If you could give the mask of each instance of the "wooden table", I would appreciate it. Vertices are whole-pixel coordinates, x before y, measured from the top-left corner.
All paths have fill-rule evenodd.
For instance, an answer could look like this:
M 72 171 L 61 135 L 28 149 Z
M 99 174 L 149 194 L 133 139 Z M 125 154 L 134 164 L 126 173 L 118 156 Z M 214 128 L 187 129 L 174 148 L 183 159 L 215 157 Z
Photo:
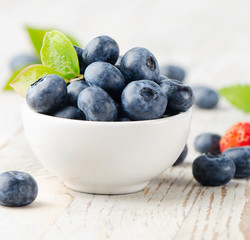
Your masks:
M 19 170 L 31 173 L 37 180 L 39 187 L 39 195 L 34 203 L 26 207 L 16 208 L 0 207 L 0 219 L 1 239 L 28 239 L 32 240 L 39 239 L 191 239 L 250 239 L 250 181 L 245 179 L 233 180 L 225 186 L 219 187 L 203 187 L 194 180 L 191 170 L 192 161 L 197 155 L 193 148 L 193 139 L 199 132 L 209 131 L 223 133 L 228 126 L 238 121 L 249 121 L 249 117 L 234 109 L 222 101 L 219 108 L 210 112 L 194 109 L 192 128 L 188 143 L 189 147 L 189 155 L 183 164 L 169 169 L 163 174 L 153 179 L 143 191 L 134 194 L 111 196 L 86 194 L 76 192 L 69 189 L 56 177 L 52 175 L 40 164 L 31 151 L 24 134 L 21 122 L 21 106 L 24 100 L 14 94 L 0 94 L 0 102 L 5 103 L 0 106 L 0 171 Z
M 250 116 L 235 109 L 222 99 L 217 109 L 210 111 L 194 109 L 190 136 L 188 141 L 189 155 L 183 164 L 169 169 L 163 174 L 153 179 L 143 191 L 134 194 L 111 196 L 85 194 L 72 191 L 42 166 L 31 152 L 23 131 L 21 119 L 21 108 L 24 100 L 13 93 L 0 93 L 0 172 L 11 170 L 19 170 L 31 173 L 37 180 L 39 187 L 39 196 L 33 204 L 20 208 L 0 207 L 0 240 L 73 239 L 107 239 L 120 240 L 141 239 L 145 240 L 188 239 L 250 239 L 250 179 L 234 179 L 223 187 L 203 187 L 194 180 L 191 170 L 192 162 L 197 155 L 193 147 L 193 140 L 200 132 L 212 132 L 223 134 L 228 127 L 239 121 L 250 121 Z M 18 52 L 31 50 L 20 26 L 31 19 L 33 25 L 52 25 L 72 33 L 85 43 L 97 35 L 106 34 L 113 36 L 120 44 L 122 53 L 133 46 L 143 46 L 149 48 L 161 62 L 181 63 L 188 71 L 187 82 L 192 85 L 198 83 L 210 85 L 215 88 L 241 82 L 249 82 L 250 43 L 250 4 L 248 0 L 230 1 L 203 0 L 198 2 L 194 0 L 187 1 L 181 0 L 176 1 L 166 0 L 145 1 L 141 0 L 131 1 L 76 1 L 70 6 L 66 0 L 60 2 L 52 0 L 43 0 L 44 5 L 39 6 L 40 12 L 36 11 L 37 3 L 28 0 L 8 2 L 3 0 L 0 4 L 0 24 L 6 23 L 1 29 L 2 35 L 0 47 L 1 85 L 9 73 L 8 60 Z M 51 11 L 58 6 L 58 13 Z M 16 44 L 17 39 L 22 44 Z

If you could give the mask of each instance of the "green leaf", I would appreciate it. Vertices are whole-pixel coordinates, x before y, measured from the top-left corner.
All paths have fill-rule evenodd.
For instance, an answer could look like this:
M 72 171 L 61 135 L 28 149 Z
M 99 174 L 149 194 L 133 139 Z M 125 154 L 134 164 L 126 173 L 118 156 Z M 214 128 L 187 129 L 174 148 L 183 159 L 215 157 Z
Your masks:
M 250 111 L 250 85 L 236 85 L 234 86 L 228 87 L 220 89 L 219 92 L 222 96 L 226 98 L 230 103 L 239 109 L 243 110 L 244 112 L 249 113 Z
M 40 78 L 50 74 L 55 74 L 59 75 L 63 77 L 62 74 L 59 73 L 55 70 L 51 68 L 38 64 L 34 65 L 32 65 L 26 68 L 19 73 L 11 83 L 10 86 L 19 94 L 25 97 L 28 90 L 31 85 L 32 84 L 37 80 Z
M 40 56 L 40 52 L 43 44 L 43 40 L 45 33 L 51 31 L 51 29 L 39 29 L 30 27 L 26 27 L 26 29 L 28 33 L 32 43 L 38 56 Z M 69 39 L 73 45 L 77 46 L 81 46 L 79 44 L 72 36 L 66 35 Z
M 2 90 L 7 91 L 13 91 L 13 87 L 12 89 L 9 84 L 13 81 L 16 76 L 24 69 L 30 65 L 36 64 L 40 64 L 40 62 L 37 58 L 37 62 L 34 61 L 33 63 L 23 65 L 22 67 L 12 72 L 12 74 L 6 83 Z
M 15 71 L 14 71 L 9 79 L 3 88 L 4 91 L 12 91 L 13 89 L 10 85 L 10 84 L 22 70 L 23 69 Z
M 38 56 L 40 56 L 40 51 L 43 43 L 43 39 L 46 32 L 50 30 L 41 29 L 37 29 L 28 27 L 26 27 L 26 29 L 28 32 L 32 43 Z
M 79 43 L 78 43 L 76 39 L 71 36 L 67 34 L 68 35 L 64 35 L 71 41 L 72 44 L 76 46 L 81 47 Z
M 41 51 L 41 58 L 43 65 L 54 69 L 62 74 L 63 74 L 64 78 L 69 79 L 75 78 L 75 77 L 79 76 L 80 72 L 79 64 L 77 55 L 75 50 L 72 44 L 68 38 L 66 36 L 59 32 L 54 30 L 55 31 L 48 32 L 45 34 Z

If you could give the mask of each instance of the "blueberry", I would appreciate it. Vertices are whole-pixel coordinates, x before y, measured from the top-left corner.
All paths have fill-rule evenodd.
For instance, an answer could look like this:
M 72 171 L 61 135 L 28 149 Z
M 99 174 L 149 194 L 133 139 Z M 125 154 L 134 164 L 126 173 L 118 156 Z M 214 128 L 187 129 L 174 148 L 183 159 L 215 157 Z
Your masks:
M 127 81 L 128 82 L 130 82 L 136 80 L 142 80 L 144 79 L 157 81 L 160 77 L 160 73 L 158 63 L 156 59 L 152 53 L 148 50 L 144 48 L 137 47 L 131 49 L 122 57 L 120 67 L 122 73 Z
M 131 121 L 129 118 L 125 117 L 121 118 L 118 118 L 117 122 L 118 121 Z
M 127 115 L 123 109 L 121 102 L 117 102 L 115 103 L 116 105 L 118 115 L 118 119 L 121 118 L 127 118 Z
M 173 165 L 174 166 L 176 166 L 180 164 L 184 161 L 186 157 L 188 152 L 188 148 L 186 144 L 183 150 Z
M 1 174 L 0 175 L 0 204 L 6 206 L 15 207 L 27 205 L 31 203 L 36 199 L 38 192 L 38 187 L 36 182 L 34 178 L 29 174 L 24 172 L 16 171 L 8 171 L 10 172 L 5 172 Z
M 219 144 L 221 137 L 220 135 L 212 133 L 202 133 L 195 138 L 194 143 L 194 147 L 198 152 L 203 153 L 211 152 L 212 153 L 221 153 Z
M 120 55 L 115 65 L 115 67 L 117 67 L 120 71 L 120 68 L 121 60 L 123 56 Z
M 169 79 L 165 76 L 164 75 L 160 75 L 160 78 L 158 80 L 154 80 L 159 86 L 163 80 L 167 80 Z
M 192 165 L 192 170 L 194 178 L 201 184 L 205 186 L 218 186 L 223 185 L 227 183 L 233 178 L 235 171 L 235 166 L 234 161 L 227 157 L 223 155 L 217 154 L 208 153 L 200 156 L 195 159 Z
M 245 147 L 240 147 L 230 148 L 226 149 L 223 153 L 225 156 L 233 160 L 236 166 L 236 171 L 234 177 L 237 178 L 245 178 L 250 176 L 250 146 L 243 146 Z
M 75 46 L 74 47 L 78 57 L 79 64 L 80 70 L 80 74 L 84 74 L 84 72 L 87 66 L 84 61 L 83 56 L 83 49 L 79 47 Z
M 26 67 L 30 65 L 40 63 L 40 60 L 36 57 L 32 55 L 24 54 L 20 54 L 22 55 L 18 55 L 11 60 L 10 65 L 11 69 L 14 71 L 16 71 Z
M 179 81 L 168 79 L 166 79 L 161 81 L 160 85 L 166 95 L 168 99 L 167 113 L 168 112 L 182 112 L 186 111 L 193 105 L 194 99 L 193 93 L 191 87 L 185 85 Z
M 216 107 L 218 103 L 219 99 L 219 97 L 217 93 L 212 89 L 208 87 L 202 86 L 192 87 L 195 98 L 195 105 L 200 108 L 205 109 L 211 109 Z
M 80 92 L 86 88 L 90 85 L 83 80 L 78 80 L 76 81 L 72 81 L 67 87 L 67 104 L 73 106 L 77 107 L 77 99 Z
M 140 80 L 138 81 L 134 81 L 128 84 L 123 91 L 121 96 L 122 104 L 123 109 L 129 118 L 133 120 L 143 120 L 156 119 L 162 117 L 165 111 L 167 104 L 167 98 L 162 90 L 159 85 L 152 81 L 148 80 Z
M 26 95 L 26 100 L 28 104 L 34 111 L 47 114 L 51 113 L 59 109 L 64 106 L 65 106 L 66 102 L 67 92 L 67 86 L 63 78 L 57 75 L 53 74 L 42 77 L 42 78 L 39 79 L 34 83 L 30 86 Z
M 117 111 L 116 106 L 114 100 L 110 97 L 106 91 L 100 88 L 95 86 L 92 86 L 87 88 L 82 91 L 81 92 L 78 97 L 78 108 L 85 114 L 86 120 L 97 121 L 112 121 L 116 120 L 117 116 Z
M 88 65 L 94 62 L 100 61 L 104 62 L 108 62 L 114 65 L 116 62 L 119 56 L 119 49 L 118 45 L 115 40 L 114 40 L 108 36 L 100 36 L 95 38 L 89 42 L 84 50 L 83 54 L 84 64 Z
M 114 66 L 109 63 L 103 62 L 95 62 L 91 64 L 90 64 L 85 71 L 84 78 L 85 76 L 86 81 L 88 84 L 97 86 L 107 91 L 111 97 L 115 99 L 119 99 L 122 91 L 126 85 L 126 82 L 121 72 Z
M 53 116 L 57 117 L 71 119 L 82 120 L 86 119 L 84 117 L 84 115 L 78 108 L 71 106 L 67 106 L 63 108 L 53 114 Z
M 164 75 L 160 75 L 159 81 L 160 83 L 164 80 L 169 80 L 167 79 L 169 78 Z
M 162 65 L 164 66 L 160 66 L 160 73 L 163 75 L 167 76 L 168 78 L 177 80 L 183 82 L 185 78 L 186 74 L 185 75 L 185 70 L 182 68 L 178 66 L 170 65 Z

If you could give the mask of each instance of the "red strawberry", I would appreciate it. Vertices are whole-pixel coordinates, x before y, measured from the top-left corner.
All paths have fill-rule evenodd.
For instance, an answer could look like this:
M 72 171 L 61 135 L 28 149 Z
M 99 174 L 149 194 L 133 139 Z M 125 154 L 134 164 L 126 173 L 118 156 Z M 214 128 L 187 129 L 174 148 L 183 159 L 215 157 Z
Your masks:
M 227 130 L 225 134 L 221 139 L 220 142 L 220 146 L 221 152 L 222 152 L 228 148 L 233 147 L 238 147 L 243 146 L 250 145 L 250 123 L 248 122 L 241 122 L 234 125 Z

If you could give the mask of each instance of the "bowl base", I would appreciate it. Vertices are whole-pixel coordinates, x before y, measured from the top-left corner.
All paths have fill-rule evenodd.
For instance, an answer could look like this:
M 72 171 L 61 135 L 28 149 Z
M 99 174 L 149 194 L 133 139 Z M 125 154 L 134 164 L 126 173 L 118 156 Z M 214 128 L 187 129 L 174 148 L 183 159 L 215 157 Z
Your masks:
M 86 193 L 95 194 L 109 195 L 122 194 L 126 194 L 138 192 L 142 190 L 147 186 L 149 182 L 145 182 L 140 184 L 129 185 L 121 186 L 111 186 L 113 185 L 105 186 L 90 185 L 80 186 L 76 185 L 68 183 L 69 182 L 64 182 L 65 185 L 69 188 L 75 191 Z

